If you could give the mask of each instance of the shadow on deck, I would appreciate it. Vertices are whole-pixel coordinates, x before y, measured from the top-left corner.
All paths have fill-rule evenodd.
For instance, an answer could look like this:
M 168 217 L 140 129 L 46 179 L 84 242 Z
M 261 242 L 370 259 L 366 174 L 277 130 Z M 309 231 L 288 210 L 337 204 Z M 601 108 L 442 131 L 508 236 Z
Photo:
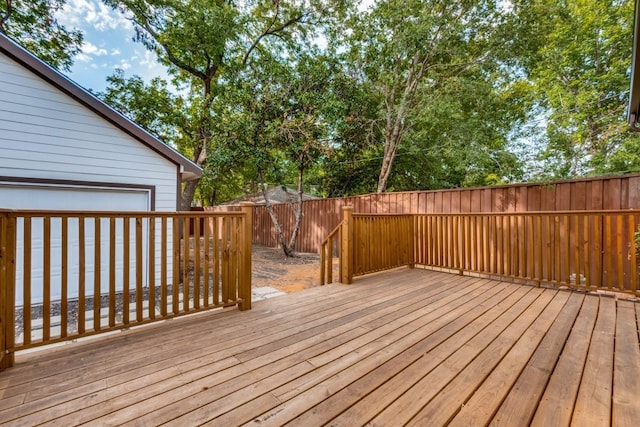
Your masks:
M 354 285 L 333 284 L 254 303 L 252 311 L 242 312 L 232 309 L 172 320 L 103 338 L 19 356 L 15 367 L 0 374 L 0 422 L 25 425 L 120 424 L 227 425 L 345 425 L 462 425 L 599 425 L 636 426 L 640 417 L 640 346 L 638 340 L 640 303 L 577 292 L 532 287 L 432 271 L 403 269 L 357 279 Z

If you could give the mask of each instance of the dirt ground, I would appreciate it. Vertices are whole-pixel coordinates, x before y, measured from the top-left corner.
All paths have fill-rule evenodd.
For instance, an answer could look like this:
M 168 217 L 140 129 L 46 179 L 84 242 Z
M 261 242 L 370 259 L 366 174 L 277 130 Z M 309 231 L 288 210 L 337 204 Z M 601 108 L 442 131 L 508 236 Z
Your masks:
M 320 285 L 320 256 L 317 254 L 305 253 L 297 253 L 295 258 L 290 258 L 286 257 L 281 249 L 269 248 L 261 246 L 253 246 L 252 255 L 252 287 L 269 286 L 285 292 L 293 292 Z

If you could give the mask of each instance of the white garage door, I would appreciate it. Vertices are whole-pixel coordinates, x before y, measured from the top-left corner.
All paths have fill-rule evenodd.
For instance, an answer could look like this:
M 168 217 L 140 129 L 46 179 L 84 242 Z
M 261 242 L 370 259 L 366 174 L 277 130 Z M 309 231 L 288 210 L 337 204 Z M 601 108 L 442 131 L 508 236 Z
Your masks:
M 91 187 L 48 186 L 8 184 L 0 183 L 0 208 L 52 210 L 131 211 L 148 211 L 150 207 L 150 190 Z M 31 303 L 36 304 L 43 301 L 43 221 L 39 219 L 32 219 L 31 282 Z M 51 225 L 51 296 L 53 301 L 61 297 L 61 220 L 52 218 Z M 76 261 L 79 253 L 78 219 L 70 219 L 68 225 L 69 231 L 68 242 L 69 268 L 67 274 L 69 299 L 78 296 L 79 269 Z M 16 306 L 23 306 L 23 269 L 24 263 L 23 220 L 18 220 L 18 238 L 16 266 Z M 95 248 L 93 243 L 94 229 L 93 220 L 86 220 L 85 224 L 86 278 L 87 292 L 92 291 L 94 274 L 93 255 Z M 123 266 L 122 249 L 122 219 L 117 223 L 116 236 L 116 268 L 117 288 L 122 289 Z M 102 259 L 109 260 L 109 219 L 103 219 L 101 226 L 101 247 Z M 108 292 L 109 274 L 110 266 L 103 261 L 100 270 L 102 293 Z M 133 237 L 130 243 L 131 265 L 130 277 L 135 279 L 135 244 Z M 143 266 L 147 264 L 147 248 L 143 247 Z M 146 241 L 146 222 L 143 232 L 143 241 Z M 142 272 L 146 282 L 147 270 Z M 135 284 L 131 282 L 130 287 L 135 288 Z

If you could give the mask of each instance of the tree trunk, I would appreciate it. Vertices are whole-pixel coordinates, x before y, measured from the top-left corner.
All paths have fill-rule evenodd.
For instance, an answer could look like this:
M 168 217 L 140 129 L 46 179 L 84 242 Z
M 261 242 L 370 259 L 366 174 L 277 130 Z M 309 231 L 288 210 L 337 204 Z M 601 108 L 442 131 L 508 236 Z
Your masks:
M 195 192 L 200 179 L 194 179 L 196 180 L 189 181 L 185 183 L 182 192 L 181 202 L 180 206 L 180 210 L 185 211 L 189 211 L 191 207 Z
M 184 211 L 189 211 L 192 205 L 192 204 L 196 189 L 200 180 L 200 178 L 194 180 L 188 181 L 184 184 L 182 191 L 180 209 Z M 205 162 L 207 158 L 207 139 L 205 138 L 202 142 L 202 146 L 197 149 L 194 158 L 194 163 L 201 167 Z
M 289 251 L 293 252 L 297 238 L 299 232 L 302 215 L 302 207 L 303 185 L 303 179 L 304 169 L 300 168 L 298 172 L 297 207 L 294 211 L 293 206 L 292 208 L 295 218 L 295 222 L 294 229 L 291 236 L 289 243 Z
M 268 212 L 276 231 L 278 241 L 282 248 L 285 256 L 289 257 L 293 257 L 295 254 L 290 248 L 285 238 L 282 228 L 274 211 L 271 203 L 268 196 L 266 184 L 265 185 L 263 174 L 261 170 L 258 170 L 258 174 L 263 195 L 265 199 L 266 208 Z
M 377 192 L 381 193 L 386 191 L 394 160 L 399 146 L 408 127 L 407 119 L 414 102 L 416 92 L 420 81 L 423 75 L 427 58 L 422 58 L 419 51 L 413 58 L 413 67 L 410 69 L 405 81 L 399 101 L 396 100 L 397 91 L 400 87 L 401 72 L 396 70 L 392 86 L 386 89 L 385 98 L 386 106 L 384 150 L 383 160 L 378 181 Z

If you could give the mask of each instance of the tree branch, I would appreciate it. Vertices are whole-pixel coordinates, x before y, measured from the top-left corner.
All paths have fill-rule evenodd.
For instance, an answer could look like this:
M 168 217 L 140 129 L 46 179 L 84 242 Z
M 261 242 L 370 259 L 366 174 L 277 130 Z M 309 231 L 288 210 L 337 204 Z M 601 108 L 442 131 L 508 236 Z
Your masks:
M 245 66 L 251 53 L 255 50 L 262 39 L 268 36 L 272 35 L 276 35 L 289 27 L 299 23 L 304 23 L 303 19 L 308 13 L 302 13 L 299 15 L 293 17 L 281 25 L 275 28 L 273 28 L 278 15 L 279 7 L 279 2 L 277 6 L 276 12 L 273 19 L 266 28 L 253 42 L 245 54 L 242 61 L 242 65 Z

